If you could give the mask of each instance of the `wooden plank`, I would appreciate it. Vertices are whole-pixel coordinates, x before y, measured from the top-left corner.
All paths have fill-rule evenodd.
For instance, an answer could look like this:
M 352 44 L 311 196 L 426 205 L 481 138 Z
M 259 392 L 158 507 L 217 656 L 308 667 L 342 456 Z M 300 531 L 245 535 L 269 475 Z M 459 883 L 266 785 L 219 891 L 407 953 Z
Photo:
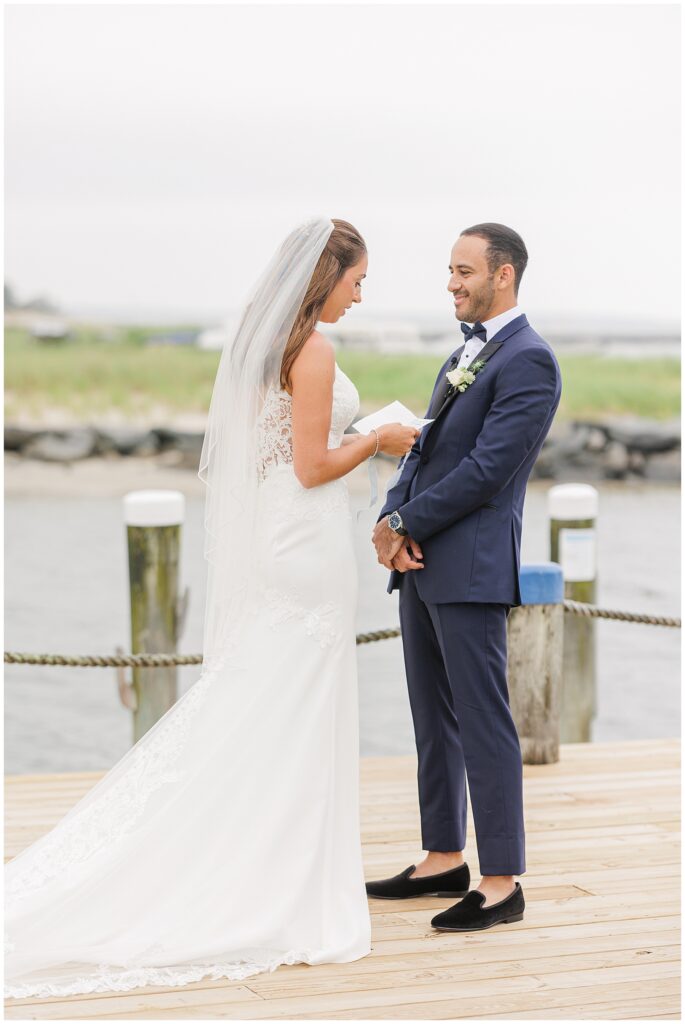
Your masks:
M 208 1003 L 216 1003 L 217 989 L 192 989 L 188 986 L 163 990 L 159 988 L 154 989 L 142 988 L 131 994 L 114 995 L 97 998 L 90 996 L 59 1000 L 42 1000 L 8 1001 L 6 1016 L 19 1020 L 42 1019 L 48 1020 L 61 1019 L 87 1019 L 109 1013 L 146 1011 L 152 1009 L 159 1011 L 183 1007 L 189 1000 L 195 1008 Z M 222 1005 L 234 1005 L 241 1008 L 246 1003 L 263 1004 L 262 998 L 243 983 L 239 984 L 224 982 L 218 990 Z M 235 1012 L 242 1015 L 242 1008 Z
M 605 1019 L 605 1014 L 596 1012 L 597 1006 L 626 1004 L 633 1007 L 643 1001 L 649 1006 L 665 1004 L 675 1007 L 680 1005 L 680 989 L 678 984 L 671 984 L 672 991 L 665 986 L 658 996 L 644 997 L 644 986 L 638 985 L 623 986 L 608 1003 L 602 996 L 607 997 L 607 990 L 602 986 L 583 989 L 583 999 L 580 1007 L 574 995 L 563 992 L 486 996 L 479 1000 L 463 999 L 456 995 L 450 1000 L 406 1007 L 392 1007 L 392 1018 L 386 1007 L 374 1008 L 364 1012 L 364 1019 L 400 1019 L 420 1020 L 443 1019 L 540 1019 L 548 1020 L 565 1019 Z M 361 1015 L 358 1010 L 330 1012 L 326 1019 L 360 1019 Z M 316 1015 L 306 1013 L 290 1019 L 317 1019 Z M 659 1014 L 637 1014 L 638 1019 L 656 1019 Z M 473 1011 L 478 1008 L 486 1009 L 482 1014 Z M 620 1009 L 615 1019 L 623 1019 Z M 569 1004 L 569 998 L 576 1000 Z
M 440 983 L 485 980 L 499 978 L 518 977 L 521 972 L 522 951 L 517 956 L 510 945 L 507 960 L 481 959 L 476 951 L 455 950 L 450 964 L 435 963 L 429 968 L 424 965 L 415 966 L 412 958 L 405 958 L 388 969 L 370 972 L 345 970 L 327 973 L 326 977 L 302 977 L 300 982 L 282 976 L 259 976 L 248 981 L 251 989 L 269 1000 L 300 995 L 324 995 L 336 992 L 353 992 L 382 989 L 395 992 L 405 986 L 435 985 Z M 643 966 L 648 954 L 649 964 L 664 963 L 679 963 L 679 948 L 678 943 L 648 950 L 621 950 L 572 953 L 564 952 L 554 956 L 541 955 L 530 958 L 533 951 L 530 942 L 527 946 L 526 968 L 538 976 L 563 972 L 581 972 L 595 969 L 628 966 L 632 964 Z
M 479 933 L 439 933 L 430 927 L 430 917 L 454 901 L 427 897 L 409 901 L 370 901 L 373 953 L 351 964 L 297 965 L 237 982 L 203 981 L 178 988 L 145 987 L 128 993 L 100 993 L 65 999 L 8 1001 L 7 1019 L 443 1019 L 471 1017 L 513 1019 L 674 1019 L 679 1010 L 680 748 L 676 739 L 619 744 L 564 745 L 557 765 L 524 767 L 528 871 L 522 878 L 527 906 L 524 921 Z M 387 877 L 420 858 L 420 824 L 416 794 L 416 759 L 409 757 L 363 759 L 361 772 L 363 856 L 367 877 Z M 14 854 L 51 827 L 104 773 L 91 772 L 74 775 L 17 777 L 6 780 L 6 854 Z M 472 885 L 480 879 L 471 811 L 465 856 L 472 868 Z M 652 886 L 643 886 L 646 872 Z
M 516 960 L 495 964 L 483 964 L 478 972 L 466 971 L 464 964 L 421 970 L 398 967 L 389 972 L 379 971 L 362 976 L 349 973 L 349 965 L 339 965 L 343 970 L 322 979 L 319 968 L 299 972 L 299 985 L 289 970 L 248 980 L 246 984 L 263 998 L 260 1006 L 272 1005 L 274 999 L 327 996 L 348 992 L 383 991 L 397 995 L 397 989 L 419 985 L 430 987 L 450 981 L 459 986 L 463 978 L 470 981 L 517 977 L 520 971 L 520 964 Z M 182 1007 L 199 1008 L 227 1004 L 234 991 L 216 983 L 209 989 L 181 990 L 155 995 L 152 1006 L 144 990 L 128 996 L 112 996 L 95 1000 L 85 999 L 71 1005 L 71 1019 L 87 1019 L 95 1015 L 100 1019 L 111 1016 Z M 637 959 L 637 950 L 630 954 L 623 951 L 612 955 L 582 954 L 536 959 L 534 966 L 536 977 L 560 972 L 627 966 Z M 66 1004 L 54 1004 L 41 1007 L 41 1019 L 61 1019 Z M 678 946 L 661 948 L 658 955 L 660 963 L 678 962 Z M 37 1006 L 16 1007 L 20 1014 L 14 1019 L 31 1019 Z M 244 1003 L 241 999 L 239 1010 L 243 1013 Z
M 564 941 L 568 943 L 571 949 L 583 948 L 590 937 L 596 936 L 637 937 L 637 941 L 629 944 L 640 947 L 639 940 L 642 936 L 644 946 L 648 947 L 655 933 L 679 934 L 679 915 L 675 915 L 657 918 L 632 918 L 621 920 L 609 920 L 593 923 L 591 928 L 572 924 L 538 928 L 524 936 L 526 941 L 537 941 L 545 943 Z M 403 938 L 383 939 L 376 936 L 376 929 L 374 925 L 373 942 L 374 955 L 399 955 L 428 949 L 433 952 L 454 949 L 454 934 L 436 932 L 431 938 L 428 946 L 423 936 L 415 932 Z M 480 946 L 483 955 L 491 954 L 494 948 L 524 939 L 518 935 L 512 940 L 509 927 L 500 926 L 483 933 L 463 933 L 463 947 Z
M 583 1017 L 590 1017 L 594 1020 L 627 1020 L 634 1019 L 651 1021 L 656 1019 L 673 1018 L 682 1019 L 676 1009 L 680 1003 L 679 993 L 674 995 L 668 994 L 656 997 L 649 995 L 641 997 L 637 994 L 627 999 L 620 999 L 610 1002 L 605 1001 L 588 1003 L 583 1002 Z M 528 1020 L 535 1019 L 549 1020 L 549 1010 L 543 1009 L 529 1010 L 512 1013 L 477 1015 L 473 1018 L 477 1020 L 488 1019 Z M 577 1005 L 566 1007 L 555 1007 L 554 1020 L 578 1019 L 579 1009 Z M 663 1007 L 669 1007 L 675 1012 L 669 1013 L 659 1013 L 654 1011 Z
M 359 1018 L 366 1019 L 374 1016 L 373 1011 L 381 1009 L 387 1018 L 422 1019 L 432 1003 L 447 1003 L 462 1016 L 470 1016 L 468 1010 L 462 1004 L 499 995 L 508 1001 L 518 994 L 535 992 L 539 999 L 538 1006 L 545 1005 L 542 1000 L 561 991 L 565 992 L 567 1006 L 575 998 L 579 1008 L 585 1004 L 586 996 L 582 990 L 589 987 L 606 998 L 607 988 L 614 986 L 618 998 L 625 997 L 625 987 L 631 983 L 639 986 L 643 995 L 645 982 L 650 978 L 650 989 L 658 995 L 662 981 L 680 982 L 677 962 L 645 965 L 636 965 L 536 976 L 515 976 L 443 982 L 428 980 L 424 983 L 398 986 L 393 989 L 365 990 L 360 992 L 330 993 L 318 996 L 299 996 L 265 1000 L 258 1003 L 244 1003 L 234 1009 L 224 1006 L 219 999 L 219 991 L 215 990 L 216 1003 L 197 1005 L 191 1003 L 164 1011 L 165 1019 L 230 1018 L 239 1013 L 242 1020 L 271 1019 L 275 1017 L 314 1016 L 328 1018 L 341 1010 L 356 1011 Z M 147 1010 L 101 1015 L 100 1019 L 154 1019 L 158 1010 Z
M 591 926 L 594 922 L 612 919 L 639 919 L 649 916 L 649 910 L 654 906 L 654 894 L 647 891 L 628 896 L 622 894 L 606 896 L 589 896 L 581 900 L 563 901 L 547 901 L 532 908 L 527 907 L 522 921 L 506 926 L 508 932 L 525 932 L 541 927 L 550 927 L 568 924 Z M 393 929 L 399 922 L 423 929 L 427 935 L 431 935 L 430 919 L 442 907 L 449 906 L 449 901 L 436 901 L 436 910 L 414 911 L 408 908 L 400 912 L 372 918 L 377 933 L 382 934 L 384 925 Z M 680 911 L 680 898 L 678 892 L 673 892 L 668 900 L 660 901 L 659 910 L 660 916 L 672 915 L 678 918 Z M 459 940 L 467 941 L 464 935 L 458 935 Z M 500 933 L 505 926 L 497 926 Z

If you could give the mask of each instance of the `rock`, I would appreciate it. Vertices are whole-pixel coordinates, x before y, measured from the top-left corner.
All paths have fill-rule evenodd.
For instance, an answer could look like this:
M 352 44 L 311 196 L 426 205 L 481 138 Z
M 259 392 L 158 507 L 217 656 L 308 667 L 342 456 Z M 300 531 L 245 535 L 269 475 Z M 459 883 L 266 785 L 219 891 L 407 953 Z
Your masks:
M 131 455 L 142 456 L 155 454 L 160 448 L 159 439 L 155 431 L 116 426 L 97 429 L 97 448 L 100 453 L 115 451 L 122 455 Z
M 158 428 L 154 428 L 154 432 L 158 439 L 160 451 L 164 451 L 176 448 L 176 444 L 177 432 L 169 428 L 160 427 Z
M 547 438 L 535 464 L 533 477 L 541 479 L 556 479 L 565 465 L 581 466 L 594 461 L 584 454 L 591 430 L 583 424 L 574 424 L 566 433 Z
M 675 450 L 667 453 L 658 453 L 651 456 L 647 461 L 645 476 L 649 481 L 668 482 L 678 483 L 681 478 L 681 462 L 680 451 Z
M 174 430 L 167 428 L 156 428 L 153 432 L 157 437 L 162 451 L 172 449 L 180 451 L 190 456 L 196 456 L 198 461 L 202 449 L 204 434 L 202 433 Z
M 149 432 L 129 453 L 133 456 L 142 457 L 156 455 L 159 450 L 159 442 L 156 436 L 153 432 Z
M 28 457 L 45 461 L 68 462 L 86 458 L 95 453 L 97 448 L 97 435 L 95 429 L 87 428 L 76 428 L 66 431 L 42 432 L 25 446 L 22 450 L 22 454 Z
M 576 457 L 581 455 L 586 450 L 587 445 L 592 433 L 591 428 L 583 424 L 574 424 L 570 433 L 560 438 L 556 443 L 556 449 L 558 457 L 575 465 L 576 461 Z
M 533 479 L 556 479 L 558 472 L 558 462 L 555 456 L 555 446 L 552 444 L 543 446 L 533 466 L 531 475 Z
M 628 420 L 608 423 L 606 429 L 609 439 L 623 444 L 629 451 L 639 451 L 646 455 L 679 449 L 681 442 L 679 426 L 667 423 L 663 424 L 656 421 L 638 420 L 632 421 Z
M 661 431 L 643 431 L 633 432 L 626 430 L 612 428 L 609 433 L 612 440 L 621 443 L 629 450 L 641 452 L 646 455 L 671 451 L 680 448 L 680 436 L 671 432 Z
M 602 465 L 604 472 L 604 476 L 608 479 L 623 479 L 627 474 L 629 467 L 628 449 L 620 442 L 614 440 L 609 442 L 605 450 L 602 454 Z
M 643 477 L 645 474 L 647 462 L 647 458 L 641 451 L 630 451 L 628 457 L 628 464 L 630 472 Z
M 182 468 L 190 469 L 197 471 L 199 466 L 204 437 L 204 433 L 169 429 L 170 428 L 156 428 L 154 432 L 158 438 L 161 451 L 165 453 L 171 451 L 175 452 L 178 457 L 174 464 Z
M 194 454 L 199 459 L 202 450 L 204 438 L 204 434 L 183 434 L 179 433 L 177 446 L 179 450 L 187 454 Z
M 21 451 L 27 443 L 28 443 L 41 433 L 42 431 L 14 426 L 7 424 L 4 430 L 4 451 Z
M 591 427 L 589 433 L 585 446 L 586 451 L 596 453 L 604 451 L 608 442 L 608 438 L 605 430 L 597 427 Z

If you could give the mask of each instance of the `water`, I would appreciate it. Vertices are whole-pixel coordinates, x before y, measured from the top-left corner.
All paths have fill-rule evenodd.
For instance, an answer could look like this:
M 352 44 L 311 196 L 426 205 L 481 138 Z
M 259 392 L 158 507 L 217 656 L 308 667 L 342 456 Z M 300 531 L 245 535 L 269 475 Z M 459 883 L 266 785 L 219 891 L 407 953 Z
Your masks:
M 129 650 L 127 568 L 121 499 L 111 495 L 104 497 L 10 497 L 6 503 L 5 647 L 14 650 L 73 653 L 112 653 L 118 644 Z M 131 733 L 130 713 L 119 704 L 114 670 L 7 666 L 5 747 L 7 772 L 90 770 L 109 767 L 129 748 Z M 603 606 L 660 614 L 679 615 L 679 493 L 675 487 L 600 484 L 599 549 L 599 601 Z M 667 737 L 679 733 L 679 630 L 599 621 L 598 630 L 598 712 L 592 735 L 597 740 Z M 361 750 L 363 755 L 407 754 L 415 751 L 399 638 L 359 647 Z M 358 632 L 397 625 L 397 595 L 385 594 L 387 573 L 377 562 L 369 539 L 375 514 L 365 513 L 355 528 L 360 575 Z M 205 569 L 202 553 L 202 503 L 198 490 L 191 489 L 183 535 L 181 580 L 191 588 L 191 601 L 181 649 L 191 653 L 201 651 Z M 529 487 L 524 523 L 523 560 L 531 562 L 548 559 L 545 483 Z M 198 669 L 190 666 L 178 672 L 182 691 L 198 677 Z M 364 499 L 358 479 L 354 496 L 359 505 Z

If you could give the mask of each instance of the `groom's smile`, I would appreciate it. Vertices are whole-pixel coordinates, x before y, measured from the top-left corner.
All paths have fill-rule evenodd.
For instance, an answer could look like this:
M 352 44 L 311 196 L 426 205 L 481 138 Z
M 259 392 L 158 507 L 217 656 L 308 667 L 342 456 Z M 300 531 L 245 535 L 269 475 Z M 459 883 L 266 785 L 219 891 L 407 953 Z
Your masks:
M 461 235 L 452 250 L 449 269 L 450 277 L 447 287 L 453 297 L 456 317 L 459 321 L 471 323 L 478 321 L 484 321 L 504 310 L 511 304 L 510 287 L 511 281 L 509 273 L 502 274 L 502 267 L 490 266 L 487 241 L 479 236 Z M 470 288 L 466 289 L 467 280 Z

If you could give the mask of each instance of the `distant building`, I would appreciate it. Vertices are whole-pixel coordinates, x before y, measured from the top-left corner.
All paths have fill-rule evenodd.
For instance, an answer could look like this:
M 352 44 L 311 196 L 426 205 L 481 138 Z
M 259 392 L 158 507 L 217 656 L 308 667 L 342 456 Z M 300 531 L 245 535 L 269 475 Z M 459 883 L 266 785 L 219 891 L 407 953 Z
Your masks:
M 70 338 L 70 329 L 69 325 L 65 320 L 55 317 L 37 317 L 32 313 L 32 317 L 27 326 L 32 337 L 37 341 L 43 343 L 56 343 L 66 341 Z
M 213 327 L 201 331 L 197 337 L 196 342 L 197 347 L 206 350 L 221 350 L 228 339 L 228 333 L 226 329 L 222 327 Z
M 375 320 L 356 318 L 347 322 L 341 320 L 334 324 L 319 324 L 319 330 L 343 348 L 356 348 L 386 353 L 420 351 L 424 350 L 420 330 L 409 320 Z
M 145 344 L 149 346 L 162 345 L 187 346 L 196 345 L 199 332 L 193 329 L 187 330 L 165 331 L 147 337 Z
M 196 344 L 199 348 L 211 350 L 221 350 L 228 341 L 233 337 L 238 325 L 238 318 L 235 316 L 227 319 L 223 324 L 205 329 L 199 333 L 196 340 Z

